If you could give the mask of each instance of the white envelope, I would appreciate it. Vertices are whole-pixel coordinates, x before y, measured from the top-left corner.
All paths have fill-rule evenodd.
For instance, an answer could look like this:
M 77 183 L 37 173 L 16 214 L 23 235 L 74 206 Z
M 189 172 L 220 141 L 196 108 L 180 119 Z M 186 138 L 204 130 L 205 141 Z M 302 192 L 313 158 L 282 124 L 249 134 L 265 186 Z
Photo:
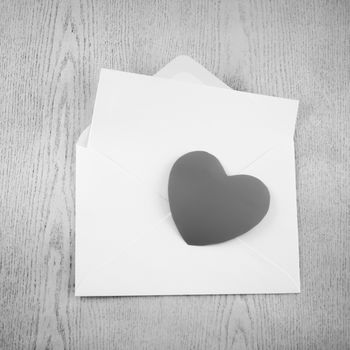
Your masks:
M 91 127 L 83 132 L 76 146 L 76 234 L 75 291 L 78 296 L 168 295 L 287 293 L 300 293 L 295 168 L 293 138 L 298 101 L 233 91 L 192 59 L 181 55 L 171 62 L 154 77 L 103 69 L 101 72 Z M 183 154 L 195 150 L 203 150 L 215 155 L 224 167 L 228 175 L 245 174 L 257 177 L 268 186 L 271 197 L 270 208 L 263 220 L 249 232 L 234 239 L 220 244 L 205 246 L 188 246 L 178 232 L 171 217 L 167 196 L 167 183 L 170 169 L 175 160 Z

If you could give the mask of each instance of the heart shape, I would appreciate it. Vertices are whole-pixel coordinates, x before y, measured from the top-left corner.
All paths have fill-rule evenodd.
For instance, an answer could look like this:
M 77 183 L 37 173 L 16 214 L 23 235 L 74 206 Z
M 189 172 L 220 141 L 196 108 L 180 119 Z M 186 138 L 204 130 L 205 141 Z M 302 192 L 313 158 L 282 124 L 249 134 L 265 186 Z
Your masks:
M 168 193 L 171 213 L 177 228 L 186 243 L 190 245 L 206 245 L 220 243 L 234 238 L 250 230 L 262 220 L 268 211 L 270 202 L 270 194 L 264 183 L 255 177 L 247 175 L 241 175 L 227 176 L 223 167 L 216 157 L 204 151 L 197 151 L 184 154 L 174 164 L 169 175 Z

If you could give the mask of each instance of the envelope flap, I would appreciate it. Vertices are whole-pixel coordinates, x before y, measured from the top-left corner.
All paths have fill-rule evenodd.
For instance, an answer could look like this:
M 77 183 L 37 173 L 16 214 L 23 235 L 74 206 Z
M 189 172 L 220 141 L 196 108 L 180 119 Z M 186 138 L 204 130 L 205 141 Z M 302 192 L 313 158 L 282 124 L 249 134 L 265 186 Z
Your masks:
M 150 188 L 167 198 L 167 183 L 168 173 L 174 161 L 183 154 L 195 150 L 203 150 L 215 154 L 223 163 L 229 174 L 233 174 L 283 139 L 292 137 L 290 119 L 295 118 L 297 105 L 295 101 L 211 87 L 116 71 L 102 70 L 96 100 L 94 114 L 88 146 L 117 162 L 144 181 Z
M 229 88 L 227 85 L 206 69 L 201 65 L 188 56 L 182 55 L 176 57 L 163 68 L 157 72 L 156 76 L 160 77 L 173 79 L 185 82 L 193 83 L 197 83 L 204 84 L 209 86 L 218 87 Z

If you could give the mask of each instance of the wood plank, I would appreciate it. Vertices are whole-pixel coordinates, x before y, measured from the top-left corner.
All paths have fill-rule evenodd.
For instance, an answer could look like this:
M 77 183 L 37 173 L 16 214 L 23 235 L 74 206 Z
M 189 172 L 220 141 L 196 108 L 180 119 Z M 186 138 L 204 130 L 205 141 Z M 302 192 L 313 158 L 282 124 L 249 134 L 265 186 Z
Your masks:
M 0 4 L 0 171 L 0 349 L 309 349 L 350 349 L 350 236 L 349 232 L 350 178 L 350 4 L 346 1 L 251 1 L 229 0 L 137 1 L 55 0 L 47 1 L 3 0 Z M 190 55 L 235 89 L 299 99 L 300 107 L 295 135 L 302 291 L 300 295 L 105 298 L 74 298 L 74 207 L 75 143 L 80 133 L 90 122 L 100 67 L 152 74 L 178 54 Z

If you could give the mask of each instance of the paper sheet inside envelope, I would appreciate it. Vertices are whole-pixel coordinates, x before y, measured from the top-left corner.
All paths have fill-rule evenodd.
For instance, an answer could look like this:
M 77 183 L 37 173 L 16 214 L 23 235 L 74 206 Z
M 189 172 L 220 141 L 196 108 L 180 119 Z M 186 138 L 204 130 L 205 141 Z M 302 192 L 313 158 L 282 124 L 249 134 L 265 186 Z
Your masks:
M 186 57 L 179 57 L 160 71 L 159 75 L 170 79 L 106 70 L 101 71 L 90 134 L 83 134 L 77 145 L 76 210 L 76 296 L 120 295 L 232 294 L 263 293 L 295 293 L 300 291 L 297 218 L 293 137 L 298 101 L 233 91 L 194 61 Z M 228 175 L 246 174 L 258 177 L 267 185 L 271 194 L 270 210 L 262 222 L 249 232 L 231 241 L 207 247 L 188 246 L 177 232 L 169 212 L 167 197 L 167 182 L 171 166 L 178 157 L 193 150 L 204 150 L 214 154 L 222 163 Z

